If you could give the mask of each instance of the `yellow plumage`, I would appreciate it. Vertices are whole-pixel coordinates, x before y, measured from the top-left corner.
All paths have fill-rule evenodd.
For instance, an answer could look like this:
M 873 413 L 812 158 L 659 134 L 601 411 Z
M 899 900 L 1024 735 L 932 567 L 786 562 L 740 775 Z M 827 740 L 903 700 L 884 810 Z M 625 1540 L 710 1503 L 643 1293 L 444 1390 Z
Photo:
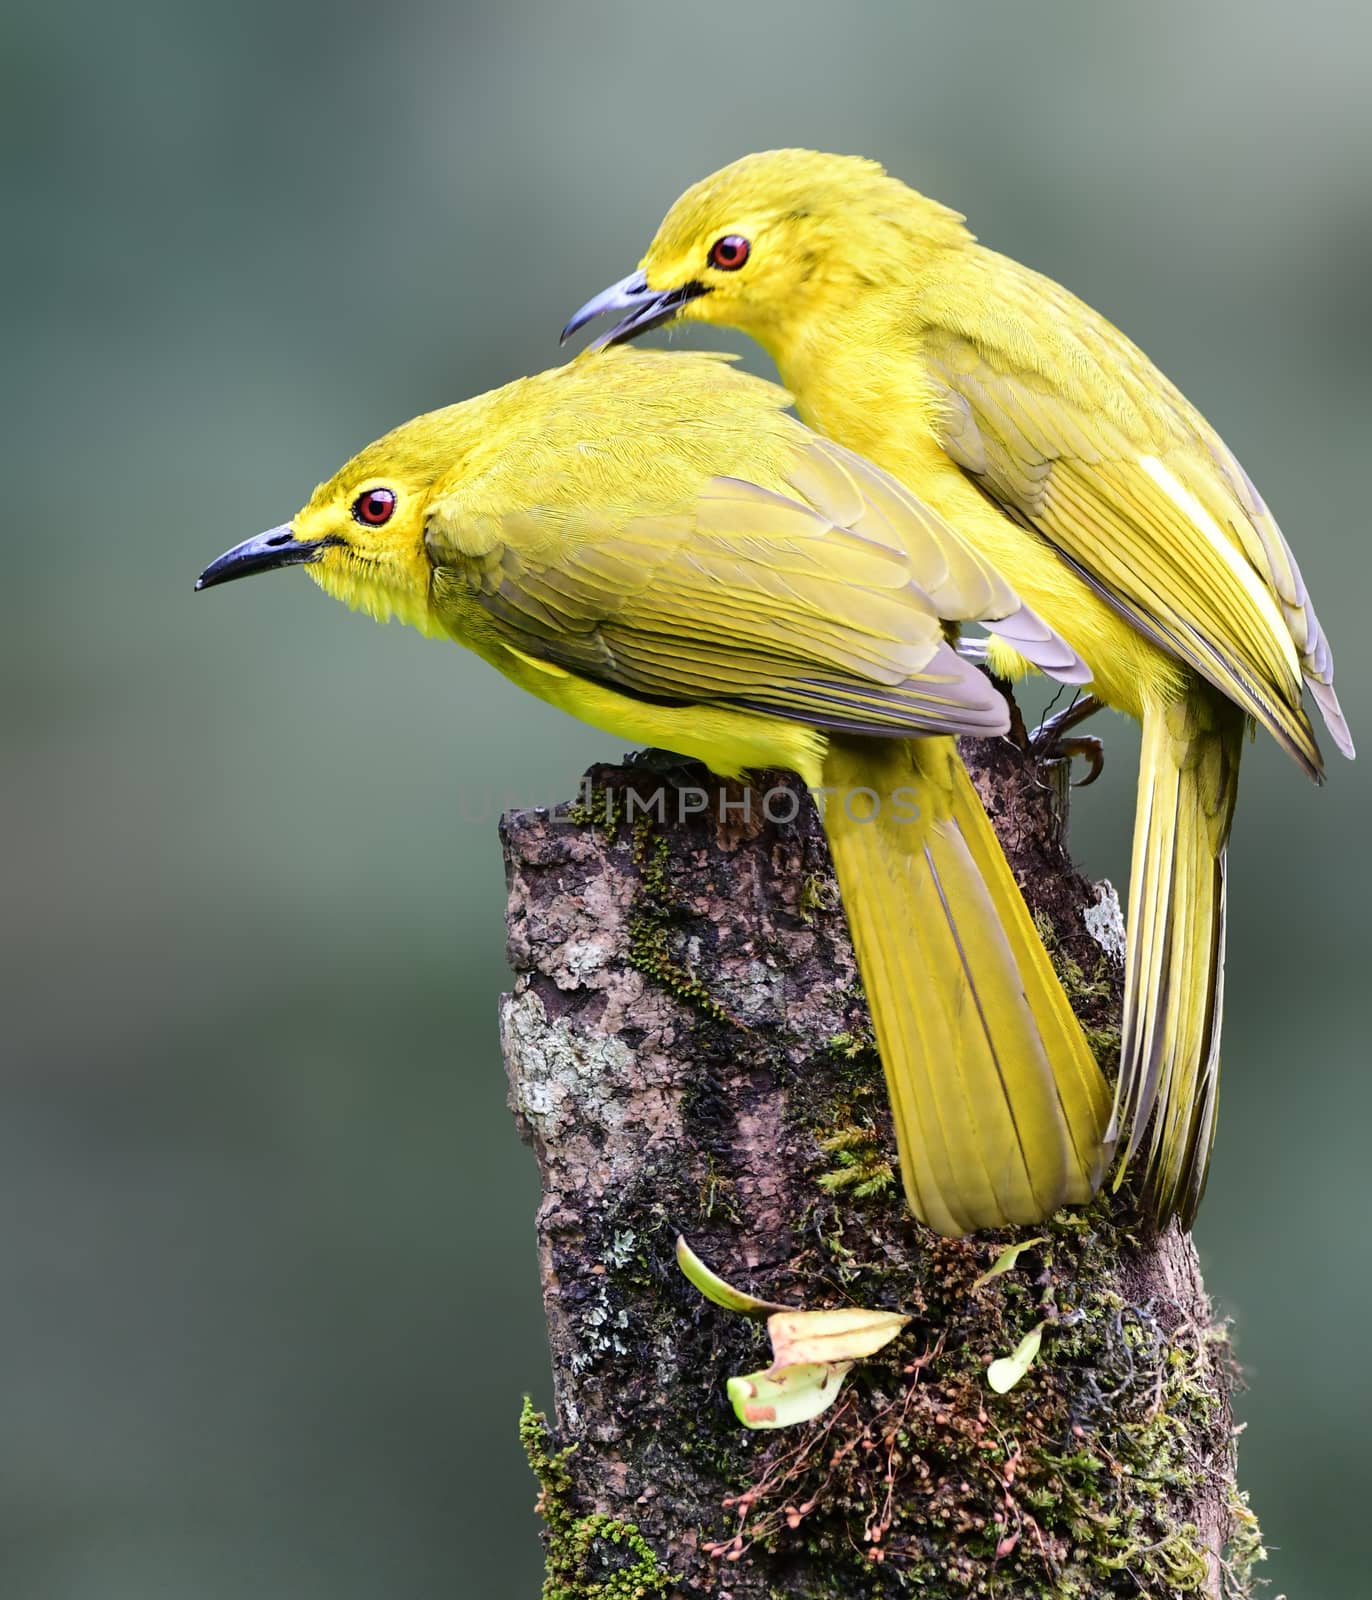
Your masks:
M 912 191 L 870 161 L 792 150 L 747 157 L 691 188 L 669 212 L 636 273 L 584 311 L 628 310 L 610 338 L 626 338 L 673 315 L 740 327 L 769 350 L 807 423 L 887 468 L 1010 580 L 1024 600 L 1077 648 L 1092 670 L 1092 693 L 1144 722 L 1144 737 L 1133 867 L 1123 1051 L 1114 1125 L 1127 1133 L 1129 1156 L 1148 1138 L 1142 1180 L 1155 1216 L 1192 1218 L 1203 1190 L 1214 1124 L 1223 964 L 1224 862 L 1244 720 L 1261 722 L 1314 777 L 1323 763 L 1302 699 L 1303 680 L 1343 754 L 1354 751 L 1332 684 L 1332 659 L 1293 556 L 1256 489 L 1210 425 L 1122 333 L 1059 285 L 977 244 L 958 215 Z M 1029 668 L 1012 647 L 992 641 L 991 662 L 1011 677 Z
M 950 740 L 873 743 L 835 736 L 830 742 L 824 783 L 842 793 L 868 787 L 886 795 L 909 786 L 921 797 L 920 821 L 852 820 L 838 803 L 827 807 L 825 824 L 886 1072 L 909 1203 L 916 1214 L 944 1235 L 1041 1220 L 1065 1202 L 1089 1199 L 1104 1167 L 1099 1135 L 1106 1106 L 1100 1073 L 1089 1054 L 983 809 Z
M 299 562 L 322 587 L 348 604 L 463 642 L 531 693 L 613 733 L 699 758 L 722 776 L 781 766 L 831 794 L 825 821 L 890 1087 L 906 1190 L 917 1213 L 942 1233 L 1040 1220 L 1065 1202 L 1087 1200 L 1100 1180 L 1108 1094 L 958 756 L 954 735 L 1004 731 L 1005 702 L 949 643 L 948 628 L 977 619 L 1046 670 L 1080 682 L 1081 661 L 941 518 L 878 469 L 786 416 L 787 395 L 716 358 L 620 352 L 575 363 L 410 422 L 362 452 L 316 493 L 290 525 L 246 542 L 208 567 L 201 584 Z

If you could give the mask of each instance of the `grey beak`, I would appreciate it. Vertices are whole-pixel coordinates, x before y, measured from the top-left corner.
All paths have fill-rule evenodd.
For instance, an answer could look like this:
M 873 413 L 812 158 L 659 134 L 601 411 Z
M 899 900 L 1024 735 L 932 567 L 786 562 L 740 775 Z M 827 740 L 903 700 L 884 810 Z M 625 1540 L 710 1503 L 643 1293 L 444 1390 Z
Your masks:
M 240 543 L 209 564 L 194 584 L 197 591 L 239 578 L 291 565 L 308 563 L 318 560 L 328 546 L 343 542 L 332 536 L 318 541 L 297 541 L 289 524 L 268 530 Z
M 660 291 L 648 289 L 644 272 L 636 271 L 590 299 L 574 314 L 562 331 L 561 342 L 565 343 L 572 334 L 601 316 L 620 311 L 629 313 L 587 346 L 592 351 L 633 338 L 672 319 L 685 303 L 709 291 L 704 285 L 694 282 L 672 289 Z

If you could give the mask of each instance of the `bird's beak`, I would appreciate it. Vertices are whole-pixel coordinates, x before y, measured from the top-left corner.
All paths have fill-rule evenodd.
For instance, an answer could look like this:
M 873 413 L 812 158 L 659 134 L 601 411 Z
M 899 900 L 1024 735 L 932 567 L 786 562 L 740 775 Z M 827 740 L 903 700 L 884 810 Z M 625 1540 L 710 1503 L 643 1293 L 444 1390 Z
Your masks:
M 566 324 L 561 335 L 562 344 L 578 330 L 597 318 L 610 313 L 623 311 L 628 313 L 592 342 L 588 348 L 593 351 L 634 338 L 673 319 L 687 302 L 708 292 L 707 286 L 694 282 L 662 291 L 648 289 L 645 272 L 638 270 L 588 300 Z
M 291 565 L 309 563 L 320 559 L 326 547 L 343 542 L 334 536 L 314 541 L 298 541 L 288 524 L 268 530 L 233 547 L 208 565 L 197 579 L 195 586 L 197 591 L 239 578 Z

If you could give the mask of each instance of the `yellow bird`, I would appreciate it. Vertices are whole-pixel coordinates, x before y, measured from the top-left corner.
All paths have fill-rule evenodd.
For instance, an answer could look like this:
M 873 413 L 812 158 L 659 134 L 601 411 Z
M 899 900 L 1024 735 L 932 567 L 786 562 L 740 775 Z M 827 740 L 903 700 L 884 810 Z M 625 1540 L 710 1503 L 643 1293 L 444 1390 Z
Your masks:
M 357 454 L 290 522 L 231 549 L 206 569 L 197 587 L 299 563 L 324 590 L 351 605 L 466 645 L 530 693 L 614 734 L 698 758 L 723 777 L 781 767 L 830 792 L 824 819 L 887 1076 L 907 1193 L 914 1212 L 942 1234 L 1041 1220 L 1064 1203 L 1087 1201 L 1101 1180 L 1108 1090 L 1053 972 L 951 737 L 1005 731 L 1005 701 L 949 643 L 951 625 L 980 620 L 1045 670 L 1074 683 L 1085 677 L 1079 659 L 940 518 L 880 470 L 787 416 L 784 392 L 715 358 L 621 351 L 581 360 L 409 422 Z
M 1260 722 L 1316 780 L 1324 764 L 1301 699 L 1303 678 L 1340 752 L 1352 758 L 1352 739 L 1333 690 L 1332 658 L 1292 553 L 1252 482 L 1208 422 L 1121 332 L 1058 284 L 978 244 L 958 214 L 908 188 L 870 160 L 785 149 L 744 158 L 688 190 L 668 212 L 637 271 L 581 308 L 563 334 L 606 312 L 620 318 L 598 344 L 616 343 L 678 317 L 737 327 L 753 335 L 773 358 L 805 422 L 891 471 L 1009 579 L 1026 603 L 1074 644 L 1090 666 L 1095 697 L 1142 720 L 1143 742 L 1129 908 L 1129 943 L 1121 1070 L 1110 1139 L 1126 1131 L 1131 1159 L 1152 1127 L 1144 1163 L 1144 1195 L 1155 1217 L 1191 1222 L 1203 1192 L 1215 1127 L 1224 946 L 1225 857 L 1245 726 Z M 990 661 L 1007 678 L 1028 669 L 1011 644 L 991 641 Z

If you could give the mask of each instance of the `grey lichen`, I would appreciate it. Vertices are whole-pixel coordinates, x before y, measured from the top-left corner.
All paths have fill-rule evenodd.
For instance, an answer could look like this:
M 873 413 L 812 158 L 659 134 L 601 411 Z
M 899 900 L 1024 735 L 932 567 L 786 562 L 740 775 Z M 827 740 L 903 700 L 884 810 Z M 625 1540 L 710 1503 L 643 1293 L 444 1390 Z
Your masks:
M 1102 880 L 1095 885 L 1097 897 L 1095 904 L 1082 908 L 1081 916 L 1086 929 L 1109 958 L 1122 964 L 1126 950 L 1126 932 L 1122 909 L 1117 891 L 1109 880 Z
M 515 1055 L 522 1066 L 515 1085 L 515 1111 L 539 1130 L 539 1136 L 554 1143 L 585 1117 L 587 1103 L 601 1099 L 597 1115 L 611 1122 L 620 1112 L 613 1095 L 601 1087 L 612 1085 L 633 1054 L 622 1041 L 611 1035 L 596 1034 L 550 1016 L 540 997 L 531 989 L 505 997 L 501 1010 L 502 1044 L 508 1058 Z

